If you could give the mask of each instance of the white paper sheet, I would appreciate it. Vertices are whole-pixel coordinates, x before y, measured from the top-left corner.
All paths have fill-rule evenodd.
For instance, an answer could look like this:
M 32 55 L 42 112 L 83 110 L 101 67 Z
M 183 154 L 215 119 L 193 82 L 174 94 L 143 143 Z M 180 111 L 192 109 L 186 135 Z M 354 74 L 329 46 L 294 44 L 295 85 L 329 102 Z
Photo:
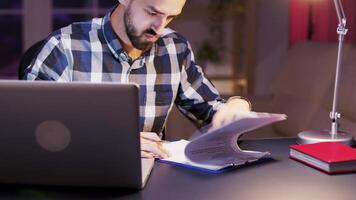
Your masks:
M 275 122 L 281 121 L 287 119 L 286 115 L 280 114 L 263 113 L 249 112 L 230 123 L 223 125 L 220 127 L 207 129 L 205 133 L 189 142 L 184 140 L 164 144 L 164 147 L 173 155 L 167 159 L 163 159 L 166 161 L 212 170 L 218 170 L 230 166 L 237 166 L 245 164 L 245 163 L 254 162 L 262 158 L 270 157 L 270 152 L 264 152 L 241 150 L 237 142 L 239 137 L 247 132 Z

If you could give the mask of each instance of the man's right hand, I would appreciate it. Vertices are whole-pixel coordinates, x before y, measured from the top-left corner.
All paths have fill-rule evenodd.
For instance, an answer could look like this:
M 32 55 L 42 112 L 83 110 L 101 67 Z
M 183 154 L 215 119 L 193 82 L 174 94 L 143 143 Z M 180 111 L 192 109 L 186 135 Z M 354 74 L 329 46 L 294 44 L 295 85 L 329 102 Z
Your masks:
M 245 99 L 238 97 L 231 97 L 228 101 L 228 102 L 223 105 L 223 107 L 218 110 L 214 116 L 212 122 L 212 126 L 216 128 L 229 123 L 242 117 L 242 118 L 251 111 L 251 106 L 249 102 Z
M 149 132 L 142 132 L 140 133 L 141 151 L 141 157 L 144 158 L 157 158 L 161 159 L 169 157 L 169 155 L 168 151 L 163 148 L 162 145 L 162 141 L 159 136 L 155 133 Z

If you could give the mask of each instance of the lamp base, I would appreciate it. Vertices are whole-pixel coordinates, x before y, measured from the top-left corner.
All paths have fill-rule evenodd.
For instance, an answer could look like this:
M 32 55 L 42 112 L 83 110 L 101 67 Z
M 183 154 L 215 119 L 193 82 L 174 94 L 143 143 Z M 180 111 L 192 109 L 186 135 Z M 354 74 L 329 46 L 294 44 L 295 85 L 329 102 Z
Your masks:
M 313 130 L 311 131 L 304 131 L 298 134 L 297 141 L 298 144 L 308 144 L 322 142 L 338 142 L 343 143 L 349 146 L 353 146 L 354 140 L 352 135 L 348 133 L 342 132 L 338 132 L 336 136 L 332 136 L 329 130 L 323 131 L 317 131 Z

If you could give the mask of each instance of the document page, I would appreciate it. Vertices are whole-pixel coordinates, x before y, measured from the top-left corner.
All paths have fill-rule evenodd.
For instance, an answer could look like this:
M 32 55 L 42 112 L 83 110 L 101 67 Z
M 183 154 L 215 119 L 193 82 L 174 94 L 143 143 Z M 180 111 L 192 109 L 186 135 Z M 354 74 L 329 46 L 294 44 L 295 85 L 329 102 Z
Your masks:
M 281 121 L 287 119 L 286 115 L 280 114 L 262 113 L 250 112 L 245 114 L 238 119 L 230 123 L 224 125 L 220 127 L 210 128 L 205 131 L 205 133 L 189 142 L 190 141 L 181 141 L 164 144 L 164 147 L 170 152 L 172 156 L 165 160 L 178 163 L 197 166 L 213 170 L 221 169 L 230 166 L 238 166 L 250 162 L 254 162 L 262 158 L 266 158 L 270 156 L 270 152 L 264 152 L 241 150 L 237 142 L 239 137 L 247 132 L 275 122 Z
M 192 162 L 185 156 L 184 151 L 185 148 L 189 142 L 190 141 L 184 140 L 179 140 L 181 141 L 171 142 L 167 142 L 163 144 L 163 147 L 168 150 L 171 155 L 170 157 L 166 159 L 162 159 L 162 161 L 167 161 L 173 163 L 186 165 L 195 167 L 200 168 L 212 170 L 218 170 L 223 168 L 226 166 L 212 165 L 206 165 Z

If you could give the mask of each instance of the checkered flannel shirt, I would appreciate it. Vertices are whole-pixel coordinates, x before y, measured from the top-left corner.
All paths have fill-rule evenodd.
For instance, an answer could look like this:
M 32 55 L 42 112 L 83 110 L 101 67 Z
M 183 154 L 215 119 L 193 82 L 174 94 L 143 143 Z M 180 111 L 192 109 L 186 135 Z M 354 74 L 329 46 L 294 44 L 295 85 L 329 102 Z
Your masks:
M 95 18 L 88 22 L 74 23 L 55 32 L 48 37 L 42 49 L 25 72 L 25 80 L 46 80 L 62 82 L 80 81 L 97 82 L 112 82 L 127 83 L 132 82 L 140 85 L 140 131 L 161 133 L 174 103 L 176 104 L 180 111 L 197 124 L 201 126 L 211 122 L 212 117 L 222 104 L 222 100 L 213 85 L 204 76 L 202 69 L 195 63 L 193 53 L 187 40 L 177 33 L 167 28 L 162 36 L 149 51 L 144 52 L 139 58 L 132 61 L 122 47 L 110 23 L 111 12 L 102 18 Z

